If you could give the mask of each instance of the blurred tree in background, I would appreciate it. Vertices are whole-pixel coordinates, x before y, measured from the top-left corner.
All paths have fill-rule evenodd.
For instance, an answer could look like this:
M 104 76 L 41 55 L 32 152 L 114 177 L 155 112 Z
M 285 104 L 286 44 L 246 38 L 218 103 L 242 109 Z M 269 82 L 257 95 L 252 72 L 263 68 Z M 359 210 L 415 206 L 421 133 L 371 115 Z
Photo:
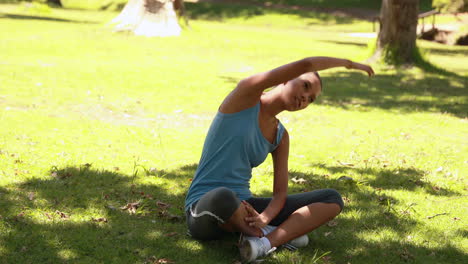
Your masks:
M 380 60 L 390 65 L 411 64 L 415 61 L 416 43 L 416 35 L 419 7 L 419 0 L 382 0 L 382 3 L 380 17 L 380 30 L 378 36 L 376 50 L 372 58 L 373 61 Z

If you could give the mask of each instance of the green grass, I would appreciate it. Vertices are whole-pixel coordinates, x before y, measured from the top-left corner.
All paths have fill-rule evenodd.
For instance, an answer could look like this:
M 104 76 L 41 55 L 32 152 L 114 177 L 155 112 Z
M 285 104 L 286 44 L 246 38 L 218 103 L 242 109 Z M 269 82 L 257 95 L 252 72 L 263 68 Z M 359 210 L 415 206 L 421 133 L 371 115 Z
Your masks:
M 226 16 L 217 21 L 197 10 L 200 19 L 191 21 L 192 30 L 184 30 L 182 37 L 159 39 L 112 33 L 104 24 L 118 13 L 52 9 L 52 13 L 43 15 L 22 11 L 16 5 L 0 5 L 0 185 L 0 263 L 153 263 L 165 258 L 180 263 L 234 263 L 238 258 L 235 235 L 218 241 L 200 243 L 186 237 L 183 216 L 183 201 L 201 152 L 204 136 L 220 102 L 242 77 L 308 56 L 334 56 L 363 61 L 368 55 L 368 39 L 352 37 L 346 33 L 371 31 L 371 23 L 357 20 L 344 21 L 318 13 L 310 13 L 309 19 L 301 14 L 264 12 L 255 16 Z M 375 66 L 377 74 L 372 80 L 359 73 L 340 69 L 323 71 L 324 94 L 310 109 L 297 113 L 282 113 L 280 118 L 291 135 L 290 178 L 304 178 L 305 184 L 290 182 L 290 193 L 328 187 L 338 189 L 345 198 L 346 208 L 336 220 L 336 225 L 324 226 L 310 234 L 310 246 L 295 252 L 279 251 L 264 263 L 377 263 L 462 263 L 468 254 L 467 225 L 467 111 L 468 49 L 421 41 L 417 44 L 424 50 L 426 59 L 434 64 L 425 71 L 417 68 L 396 70 Z M 255 170 L 251 188 L 256 195 L 271 195 L 272 163 L 268 161 Z M 141 205 L 134 213 L 119 208 L 137 201 Z M 344 175 L 351 177 L 353 181 L 337 180 Z

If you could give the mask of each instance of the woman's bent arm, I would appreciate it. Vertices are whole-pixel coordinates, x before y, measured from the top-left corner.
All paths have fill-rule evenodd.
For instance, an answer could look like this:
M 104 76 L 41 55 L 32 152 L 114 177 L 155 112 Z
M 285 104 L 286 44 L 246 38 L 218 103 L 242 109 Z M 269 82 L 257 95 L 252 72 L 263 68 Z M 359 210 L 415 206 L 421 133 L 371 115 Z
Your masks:
M 272 154 L 274 166 L 274 175 L 273 198 L 264 211 L 259 215 L 252 207 L 247 207 L 251 216 L 246 218 L 246 220 L 250 226 L 258 227 L 260 228 L 265 226 L 271 222 L 277 215 L 283 207 L 287 197 L 288 181 L 288 166 L 289 144 L 289 136 L 286 130 L 285 130 L 280 144 L 277 148 Z

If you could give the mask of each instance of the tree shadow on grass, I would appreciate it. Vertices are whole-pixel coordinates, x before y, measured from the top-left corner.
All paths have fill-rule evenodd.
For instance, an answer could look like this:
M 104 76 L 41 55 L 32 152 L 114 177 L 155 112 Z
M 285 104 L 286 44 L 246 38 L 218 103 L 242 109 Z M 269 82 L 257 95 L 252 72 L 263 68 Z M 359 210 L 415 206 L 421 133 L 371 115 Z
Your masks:
M 422 191 L 428 194 L 440 196 L 449 196 L 462 195 L 461 193 L 435 185 L 424 180 L 426 172 L 415 168 L 395 168 L 391 169 L 371 167 L 365 168 L 359 168 L 343 166 L 326 166 L 318 163 L 316 164 L 311 164 L 310 167 L 318 167 L 327 170 L 330 174 L 341 175 L 347 177 L 351 175 L 360 175 L 362 180 L 358 182 L 354 179 L 349 182 L 351 184 L 363 184 L 368 185 L 375 189 L 395 190 Z
M 235 239 L 227 239 L 215 242 L 200 243 L 187 237 L 183 206 L 185 194 L 197 165 L 188 165 L 169 171 L 161 171 L 146 175 L 125 175 L 118 171 L 94 170 L 88 165 L 60 168 L 52 168 L 50 177 L 40 179 L 35 178 L 0 189 L 1 222 L 0 231 L 0 253 L 3 263 L 67 263 L 71 262 L 92 263 L 140 263 L 162 259 L 166 259 L 181 263 L 192 262 L 194 258 L 201 263 L 231 263 L 238 257 L 235 248 Z
M 322 77 L 323 81 L 324 91 L 320 97 L 318 103 L 328 105 L 336 106 L 346 109 L 361 109 L 359 107 L 365 107 L 361 110 L 365 111 L 366 107 L 388 110 L 396 110 L 404 113 L 419 112 L 431 112 L 448 113 L 460 118 L 465 118 L 468 112 L 466 88 L 468 84 L 468 78 L 454 74 L 447 76 L 436 76 L 427 74 L 418 79 L 414 78 L 403 73 L 398 73 L 395 75 L 377 75 L 371 79 L 359 73 L 353 72 L 337 72 L 332 77 L 326 76 Z
M 152 171 L 144 169 L 136 176 L 123 174 L 118 171 L 96 170 L 87 165 L 51 169 L 49 177 L 41 179 L 35 178 L 0 188 L 1 225 L 0 248 L 2 259 L 6 263 L 67 263 L 71 262 L 94 263 L 142 263 L 146 261 L 152 263 L 162 259 L 172 260 L 176 263 L 232 263 L 238 259 L 235 234 L 220 241 L 202 242 L 194 241 L 185 235 L 186 228 L 183 216 L 183 205 L 185 194 L 197 165 L 189 164 L 170 171 Z M 292 172 L 291 177 L 301 177 L 307 179 L 308 184 L 292 184 L 289 192 L 294 193 L 312 189 L 332 187 L 336 189 L 345 197 L 346 209 L 338 219 L 336 226 L 324 226 L 310 234 L 311 242 L 309 246 L 294 253 L 294 257 L 309 263 L 313 258 L 314 250 L 332 251 L 332 260 L 338 263 L 354 262 L 359 263 L 374 263 L 377 256 L 387 263 L 408 262 L 441 263 L 448 259 L 453 263 L 466 257 L 464 253 L 449 244 L 434 247 L 412 243 L 404 239 L 421 223 L 416 218 L 393 209 L 386 201 L 397 204 L 396 198 L 343 181 L 338 181 L 327 176 Z M 373 240 L 366 232 L 372 235 L 381 232 L 393 232 L 395 239 Z M 290 254 L 286 252 L 266 260 L 266 263 L 288 263 L 290 259 L 280 260 Z M 347 173 L 342 168 L 328 167 L 329 171 L 335 173 Z M 416 170 L 407 172 L 409 178 L 422 174 Z M 397 186 L 398 182 L 388 182 L 386 186 L 390 188 Z M 139 203 L 132 214 L 130 203 Z M 444 235 L 433 229 L 434 236 Z M 264 192 L 261 196 L 268 196 L 272 193 Z
M 345 45 L 349 46 L 350 45 L 361 47 L 367 47 L 367 43 L 360 42 L 356 41 L 357 42 L 351 41 L 343 41 L 335 40 L 337 41 L 327 40 L 320 40 L 320 42 L 332 43 L 334 44 Z
M 322 175 L 298 172 L 290 172 L 290 178 L 305 179 L 296 183 L 290 180 L 289 193 L 299 193 L 316 189 L 333 188 L 342 194 L 345 204 L 345 209 L 334 221 L 315 230 L 309 234 L 310 241 L 309 246 L 291 255 L 287 253 L 284 261 L 295 258 L 297 263 L 309 263 L 308 260 L 313 259 L 316 251 L 321 252 L 331 251 L 329 263 L 401 263 L 405 262 L 414 263 L 461 263 L 468 256 L 450 241 L 442 244 L 439 238 L 446 236 L 442 230 L 430 230 L 421 219 L 421 212 L 414 211 L 413 206 L 422 201 L 416 201 L 412 204 L 405 204 L 392 195 L 385 193 L 385 189 L 398 189 L 400 184 L 403 190 L 415 191 L 414 184 L 408 181 L 422 177 L 423 172 L 415 169 L 407 169 L 402 175 L 396 175 L 397 180 L 387 179 L 387 171 L 364 170 L 363 173 L 376 173 L 375 178 L 362 184 L 356 181 L 342 180 L 331 178 L 330 174 Z M 316 166 L 328 169 L 331 174 L 348 173 L 348 168 L 328 167 L 321 165 Z M 271 191 L 264 191 L 256 195 L 260 197 L 271 197 Z M 279 261 L 269 260 L 265 263 L 283 263 L 281 256 Z M 446 193 L 442 195 L 449 196 L 453 193 Z M 427 192 L 431 193 L 429 184 Z M 464 233 L 459 232 L 458 238 Z M 437 238 L 437 242 L 430 239 Z
M 38 16 L 28 15 L 23 15 L 4 13 L 0 13 L 0 19 L 10 19 L 31 20 L 38 20 L 45 21 L 62 22 L 70 23 L 91 24 L 98 24 L 97 22 L 87 21 L 72 20 L 59 18 L 53 17 Z
M 285 9 L 269 9 L 261 6 L 257 6 L 242 4 L 224 4 L 205 2 L 200 3 L 185 3 L 188 16 L 192 19 L 200 19 L 220 21 L 231 18 L 242 18 L 247 19 L 267 14 L 277 14 L 298 16 L 302 18 L 312 18 L 320 20 L 324 22 L 339 24 L 343 24 L 352 23 L 354 19 L 347 16 L 335 16 L 320 12 Z

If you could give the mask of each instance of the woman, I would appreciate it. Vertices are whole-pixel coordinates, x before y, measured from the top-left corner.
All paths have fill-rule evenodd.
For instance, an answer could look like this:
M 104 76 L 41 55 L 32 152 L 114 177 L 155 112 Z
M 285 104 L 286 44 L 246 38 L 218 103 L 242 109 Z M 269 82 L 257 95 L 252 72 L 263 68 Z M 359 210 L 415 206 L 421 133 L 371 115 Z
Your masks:
M 371 67 L 348 60 L 328 57 L 309 57 L 277 68 L 270 71 L 254 75 L 240 81 L 237 86 L 225 99 L 220 106 L 207 135 L 198 169 L 187 194 L 185 207 L 189 232 L 193 238 L 203 240 L 216 239 L 226 232 L 240 232 L 246 236 L 239 245 L 242 260 L 251 261 L 266 255 L 277 247 L 297 238 L 305 238 L 301 245 L 307 244 L 307 233 L 337 216 L 344 206 L 340 194 L 332 189 L 317 190 L 306 193 L 287 195 L 288 177 L 289 134 L 276 117 L 282 111 L 296 111 L 304 109 L 320 95 L 322 86 L 318 71 L 336 67 L 343 67 L 365 71 L 371 77 L 374 73 Z M 261 164 L 270 152 L 272 155 L 274 170 L 273 198 L 254 198 L 249 189 L 252 168 Z M 268 92 L 263 92 L 270 87 L 276 87 Z

